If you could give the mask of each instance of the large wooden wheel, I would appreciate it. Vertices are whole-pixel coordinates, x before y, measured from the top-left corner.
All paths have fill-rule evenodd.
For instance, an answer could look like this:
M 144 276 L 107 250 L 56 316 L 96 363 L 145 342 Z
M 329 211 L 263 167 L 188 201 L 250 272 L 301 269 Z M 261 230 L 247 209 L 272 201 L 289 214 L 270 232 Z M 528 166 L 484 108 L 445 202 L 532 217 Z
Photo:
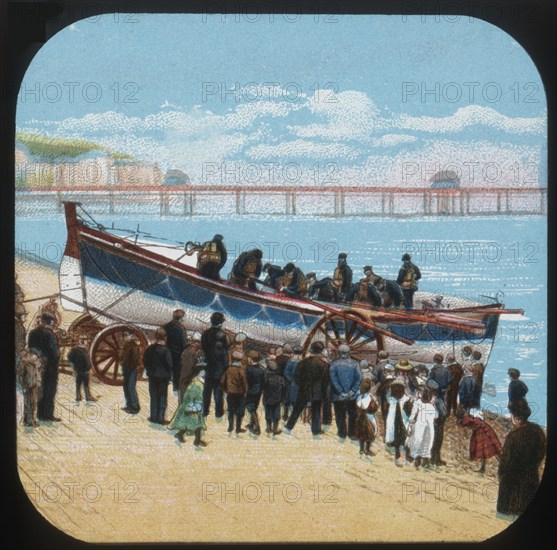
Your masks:
M 123 384 L 123 376 L 120 367 L 120 362 L 122 358 L 122 353 L 125 341 L 124 336 L 125 332 L 132 332 L 140 343 L 142 355 L 148 343 L 145 334 L 139 329 L 133 326 L 121 324 L 107 326 L 103 329 L 95 336 L 90 349 L 90 353 L 93 369 L 99 380 L 106 384 L 111 385 L 118 386 Z M 141 364 L 139 375 L 140 376 L 143 369 Z
M 333 313 L 326 313 L 311 330 L 304 344 L 304 354 L 308 353 L 312 343 L 318 341 L 323 343 L 326 348 L 335 352 L 342 343 L 350 346 L 351 350 L 350 356 L 357 360 L 367 360 L 375 364 L 377 352 L 384 348 L 383 336 L 377 333 L 355 321 Z M 350 311 L 350 316 L 358 318 L 368 324 L 372 323 L 363 316 L 357 312 Z

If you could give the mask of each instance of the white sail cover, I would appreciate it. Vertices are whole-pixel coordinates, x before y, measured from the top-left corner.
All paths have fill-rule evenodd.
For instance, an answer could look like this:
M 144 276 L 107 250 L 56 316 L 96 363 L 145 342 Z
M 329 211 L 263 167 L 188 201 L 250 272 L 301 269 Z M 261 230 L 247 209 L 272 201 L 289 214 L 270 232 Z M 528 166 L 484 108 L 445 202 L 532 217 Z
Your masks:
M 68 256 L 63 256 L 60 266 L 59 271 L 60 299 L 61 305 L 65 310 L 79 312 L 85 312 L 85 296 L 83 286 L 83 280 L 81 268 L 81 263 L 79 259 Z

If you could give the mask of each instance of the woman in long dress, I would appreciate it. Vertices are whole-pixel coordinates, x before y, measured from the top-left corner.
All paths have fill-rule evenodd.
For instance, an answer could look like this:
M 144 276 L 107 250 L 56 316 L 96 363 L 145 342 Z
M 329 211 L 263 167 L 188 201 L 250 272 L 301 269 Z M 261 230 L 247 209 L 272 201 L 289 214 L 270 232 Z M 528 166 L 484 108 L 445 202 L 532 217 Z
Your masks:
M 414 460 L 415 467 L 418 468 L 423 464 L 424 469 L 429 467 L 434 436 L 434 421 L 438 414 L 436 407 L 432 402 L 434 397 L 429 387 L 424 387 L 421 391 L 421 395 L 414 403 L 409 419 L 410 433 L 406 441 L 406 445 L 410 455 Z
M 515 517 L 525 511 L 536 492 L 540 483 L 539 474 L 539 469 L 545 455 L 546 447 L 546 435 L 539 425 L 528 421 L 531 411 L 525 399 L 522 398 L 513 403 L 511 410 L 511 419 L 514 426 L 506 437 L 501 454 L 498 471 L 499 483 L 499 490 L 497 504 L 497 513 Z
M 169 428 L 178 430 L 175 436 L 179 441 L 184 442 L 184 434 L 194 435 L 194 446 L 199 447 L 204 447 L 208 444 L 201 439 L 202 435 L 202 431 L 206 429 L 205 417 L 203 415 L 203 401 L 204 371 L 200 371 L 187 388 L 183 396 L 182 400 L 170 425 Z

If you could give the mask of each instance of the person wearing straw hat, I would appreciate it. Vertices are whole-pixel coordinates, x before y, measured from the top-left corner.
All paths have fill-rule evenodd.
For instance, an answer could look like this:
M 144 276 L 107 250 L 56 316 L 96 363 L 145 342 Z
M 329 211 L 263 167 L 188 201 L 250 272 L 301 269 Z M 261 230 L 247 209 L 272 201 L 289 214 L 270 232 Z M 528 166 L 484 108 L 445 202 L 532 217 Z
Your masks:
M 414 368 L 413 364 L 406 359 L 400 359 L 395 365 L 395 374 L 396 378 L 404 383 L 406 393 L 410 395 L 410 377 L 412 374 Z

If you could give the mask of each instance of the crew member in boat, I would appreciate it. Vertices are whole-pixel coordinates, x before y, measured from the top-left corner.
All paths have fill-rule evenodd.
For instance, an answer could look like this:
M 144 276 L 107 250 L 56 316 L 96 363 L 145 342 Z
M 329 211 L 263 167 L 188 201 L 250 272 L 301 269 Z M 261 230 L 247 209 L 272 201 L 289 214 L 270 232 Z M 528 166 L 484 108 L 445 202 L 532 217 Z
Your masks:
M 227 251 L 223 241 L 223 235 L 217 234 L 212 238 L 214 239 L 204 242 L 197 256 L 197 268 L 201 275 L 214 280 L 221 280 L 220 271 L 227 261 Z
M 339 253 L 337 266 L 334 272 L 333 279 L 339 283 L 339 292 L 341 301 L 345 301 L 348 293 L 352 285 L 352 277 L 353 273 L 350 267 L 347 262 L 347 253 Z
M 402 288 L 405 309 L 413 309 L 413 296 L 418 287 L 417 281 L 421 279 L 421 273 L 419 269 L 411 260 L 410 254 L 406 253 L 402 256 L 403 264 L 398 275 L 397 282 Z
M 315 282 L 309 289 L 309 296 L 313 299 L 329 302 L 338 303 L 340 302 L 340 294 L 341 282 L 330 277 L 325 278 Z
M 284 274 L 280 280 L 281 286 L 280 291 L 296 298 L 301 298 L 306 296 L 307 292 L 307 282 L 305 276 L 302 271 L 291 262 L 289 262 L 283 267 Z
M 232 280 L 235 284 L 246 287 L 253 291 L 257 290 L 255 278 L 259 278 L 262 271 L 262 251 L 259 249 L 251 249 L 240 254 L 234 263 L 232 269 Z
M 268 263 L 263 264 L 262 272 L 267 273 L 264 282 L 268 285 L 272 287 L 273 289 L 278 290 L 280 286 L 280 281 L 283 275 L 284 275 L 284 271 L 282 267 Z

